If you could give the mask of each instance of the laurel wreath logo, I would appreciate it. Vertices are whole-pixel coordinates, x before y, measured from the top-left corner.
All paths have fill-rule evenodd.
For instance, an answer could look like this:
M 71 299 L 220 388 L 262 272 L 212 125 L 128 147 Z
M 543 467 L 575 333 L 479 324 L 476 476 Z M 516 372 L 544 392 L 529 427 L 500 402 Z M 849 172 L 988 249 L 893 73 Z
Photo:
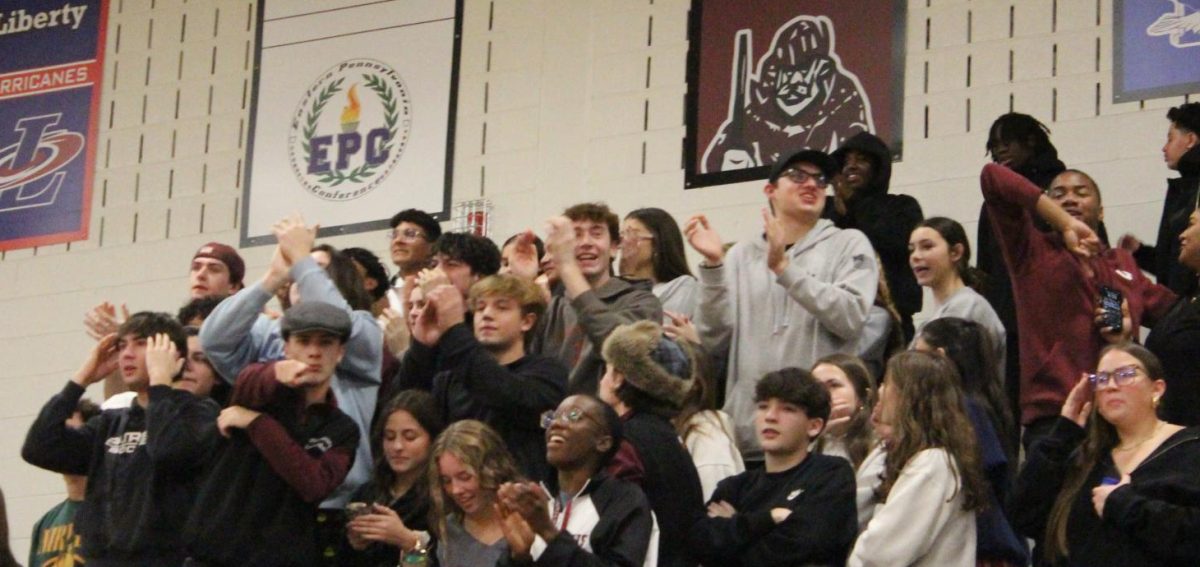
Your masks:
M 384 109 L 385 127 L 388 131 L 388 140 L 381 149 L 382 154 L 390 151 L 392 142 L 396 136 L 396 127 L 398 120 L 395 97 L 392 89 L 382 78 L 375 74 L 363 74 L 364 85 L 378 95 Z M 343 77 L 330 83 L 315 97 L 309 110 L 305 115 L 305 122 L 302 147 L 305 161 L 310 159 L 310 141 L 316 134 L 317 125 L 327 103 L 333 96 L 341 91 L 345 78 Z M 365 163 L 344 173 L 336 169 L 320 175 L 318 182 L 331 186 L 337 186 L 345 182 L 360 183 L 372 176 L 378 166 Z

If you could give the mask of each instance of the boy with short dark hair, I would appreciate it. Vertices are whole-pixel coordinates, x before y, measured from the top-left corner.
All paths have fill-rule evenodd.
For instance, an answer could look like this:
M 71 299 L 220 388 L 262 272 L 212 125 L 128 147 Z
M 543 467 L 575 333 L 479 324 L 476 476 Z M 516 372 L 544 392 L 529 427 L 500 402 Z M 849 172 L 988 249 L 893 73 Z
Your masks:
M 21 452 L 28 463 L 63 474 L 88 475 L 89 481 L 84 501 L 76 517 L 76 529 L 81 534 L 83 554 L 89 565 L 178 565 L 184 558 L 181 531 L 195 495 L 196 480 L 215 444 L 214 422 L 218 409 L 215 403 L 171 387 L 172 379 L 181 372 L 187 347 L 183 330 L 173 317 L 164 313 L 140 312 L 130 317 L 114 334 L 106 335 L 96 344 L 85 363 L 66 386 L 46 404 L 31 427 Z M 108 410 L 76 430 L 65 425 L 87 387 L 111 373 L 118 368 L 124 384 L 138 395 L 130 407 Z
M 230 407 L 222 411 L 217 421 L 221 434 L 230 439 L 217 454 L 211 473 L 201 489 L 187 527 L 188 549 L 193 563 L 203 565 L 309 566 L 321 563 L 317 534 L 317 505 L 342 483 L 352 465 L 359 440 L 358 426 L 338 408 L 330 385 L 336 367 L 345 353 L 352 326 L 350 316 L 342 307 L 308 300 L 287 310 L 280 324 L 286 360 L 248 365 L 237 379 Z
M 823 430 L 830 411 L 830 399 L 827 389 L 806 370 L 786 368 L 766 375 L 755 387 L 755 428 L 765 456 L 765 469 L 750 470 L 720 482 L 708 506 L 708 517 L 695 525 L 690 535 L 692 548 L 705 564 L 738 566 L 843 565 L 857 534 L 854 473 L 846 459 L 808 452 L 809 446 Z

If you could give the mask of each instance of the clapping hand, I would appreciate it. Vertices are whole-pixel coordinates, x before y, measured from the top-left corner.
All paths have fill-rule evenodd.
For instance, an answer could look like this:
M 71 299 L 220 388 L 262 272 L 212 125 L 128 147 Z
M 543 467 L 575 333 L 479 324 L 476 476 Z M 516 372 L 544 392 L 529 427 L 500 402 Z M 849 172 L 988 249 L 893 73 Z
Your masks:
M 273 224 L 272 230 L 278 241 L 278 247 L 286 261 L 290 265 L 295 263 L 312 252 L 319 225 L 315 225 L 310 228 L 305 225 L 304 220 L 297 212 Z
M 85 314 L 84 325 L 88 335 L 94 339 L 99 340 L 109 334 L 116 333 L 121 324 L 130 317 L 129 311 L 125 304 L 121 305 L 120 315 L 118 315 L 116 308 L 112 303 L 106 301 L 94 307 Z

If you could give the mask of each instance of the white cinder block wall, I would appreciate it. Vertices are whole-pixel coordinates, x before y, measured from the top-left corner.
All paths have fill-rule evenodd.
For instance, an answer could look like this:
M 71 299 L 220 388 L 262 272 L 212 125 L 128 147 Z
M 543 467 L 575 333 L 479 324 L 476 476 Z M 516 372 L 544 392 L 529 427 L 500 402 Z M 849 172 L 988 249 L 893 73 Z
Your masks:
M 25 560 L 33 521 L 64 497 L 60 477 L 23 464 L 18 449 L 35 413 L 79 365 L 91 343 L 80 326 L 84 311 L 101 300 L 128 303 L 131 309 L 175 310 L 185 301 L 187 262 L 195 248 L 209 239 L 237 243 L 254 33 L 255 0 L 112 0 L 91 237 L 87 241 L 3 253 L 0 262 L 0 473 L 15 554 Z M 605 200 L 620 214 L 639 206 L 660 206 L 682 219 L 706 212 L 727 241 L 758 232 L 761 182 L 684 191 L 681 161 L 689 0 L 465 0 L 453 201 L 486 196 L 494 201 L 493 234 L 499 240 L 580 200 Z M 1159 150 L 1166 135 L 1165 109 L 1186 101 L 1183 97 L 1122 104 L 1111 104 L 1112 0 L 909 0 L 904 118 L 904 160 L 896 165 L 892 189 L 917 196 L 927 214 L 957 217 L 973 236 L 980 202 L 977 181 L 990 121 L 1010 109 L 1030 113 L 1047 122 L 1065 163 L 1092 172 L 1104 190 L 1108 233 L 1154 238 L 1167 175 Z M 331 239 L 336 246 L 366 246 L 387 258 L 383 231 Z M 258 278 L 270 254 L 268 247 L 245 250 L 249 279 Z

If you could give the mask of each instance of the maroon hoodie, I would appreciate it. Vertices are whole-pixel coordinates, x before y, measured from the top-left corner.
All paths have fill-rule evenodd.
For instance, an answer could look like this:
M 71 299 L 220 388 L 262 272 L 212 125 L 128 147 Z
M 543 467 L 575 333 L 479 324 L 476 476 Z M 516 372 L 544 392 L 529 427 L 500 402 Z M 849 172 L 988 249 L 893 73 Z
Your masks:
M 1059 415 L 1063 403 L 1082 373 L 1094 371 L 1101 350 L 1107 344 L 1094 322 L 1100 286 L 1105 285 L 1119 290 L 1128 302 L 1134 330 L 1143 324 L 1150 326 L 1170 308 L 1176 297 L 1168 288 L 1155 284 L 1142 274 L 1131 254 L 1121 249 L 1105 248 L 1100 254 L 1089 259 L 1078 258 L 1065 247 L 1061 234 L 1054 232 L 1043 233 L 1035 227 L 1033 220 L 1041 190 L 1016 172 L 997 164 L 987 164 L 981 174 L 982 191 L 995 234 L 1009 267 L 1018 318 L 1020 359 L 1020 397 L 1021 423 L 1027 424 L 1039 418 Z M 1086 277 L 1085 265 L 1093 269 L 1093 277 Z

